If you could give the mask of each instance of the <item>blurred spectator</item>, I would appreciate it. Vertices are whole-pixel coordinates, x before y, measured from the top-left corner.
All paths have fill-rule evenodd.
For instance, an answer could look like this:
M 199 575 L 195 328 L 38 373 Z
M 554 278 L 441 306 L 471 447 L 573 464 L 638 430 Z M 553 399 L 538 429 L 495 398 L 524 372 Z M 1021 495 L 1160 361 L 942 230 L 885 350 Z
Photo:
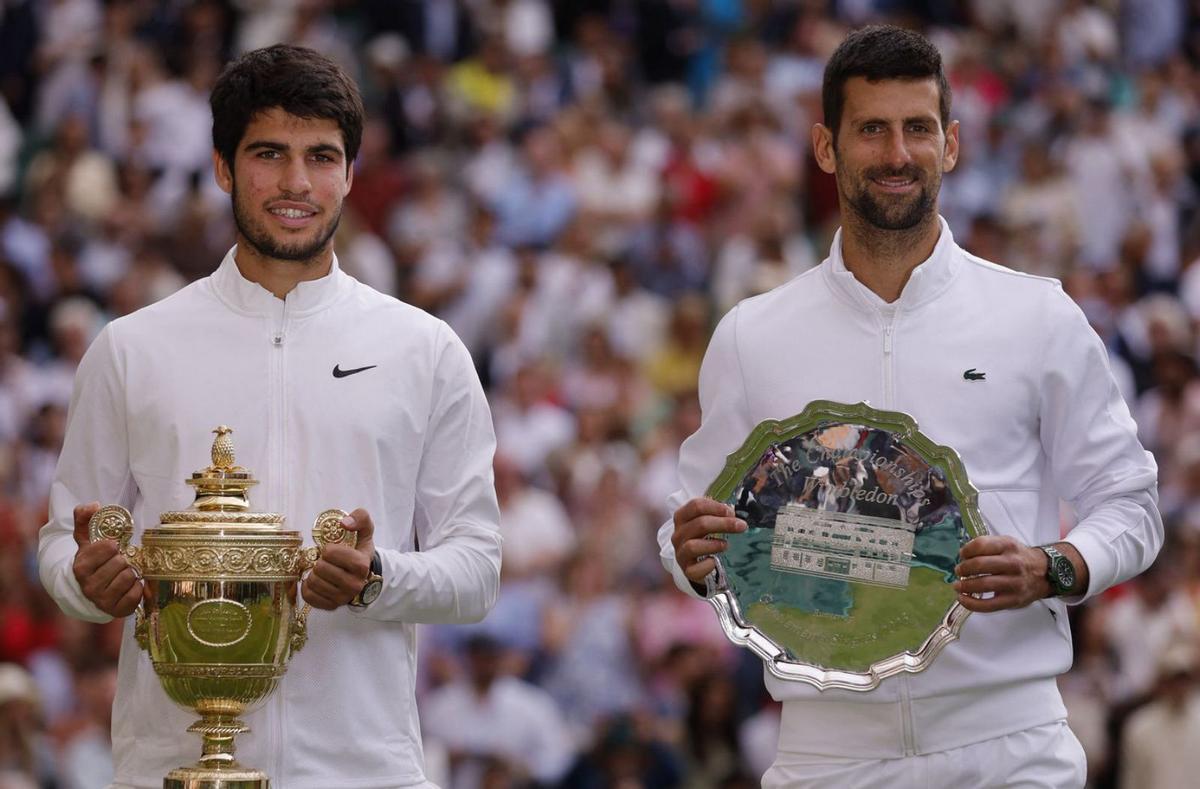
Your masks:
M 619 259 L 613 259 L 612 264 L 612 280 L 614 288 L 613 302 L 609 310 L 606 327 L 614 353 L 642 364 L 660 348 L 664 340 L 671 306 L 667 300 L 640 285 L 633 267 Z
M 387 235 L 387 223 L 389 215 L 405 191 L 406 181 L 402 166 L 393 157 L 390 133 L 386 125 L 380 118 L 370 118 L 364 125 L 361 147 L 354 165 L 355 169 L 353 187 L 346 200 L 346 205 L 354 210 L 367 230 L 380 237 Z
M 684 754 L 688 764 L 689 786 L 698 789 L 715 789 L 740 772 L 740 762 L 738 742 L 734 684 L 729 678 L 721 675 L 709 675 L 699 679 L 690 690 Z
M 116 170 L 111 159 L 90 147 L 85 119 L 75 113 L 65 117 L 57 129 L 53 145 L 37 154 L 26 172 L 24 189 L 34 194 L 49 190 L 58 194 L 73 217 L 83 222 L 97 222 L 112 209 L 118 197 Z
M 630 599 L 615 590 L 609 565 L 590 553 L 580 552 L 570 559 L 562 568 L 559 595 L 551 603 L 546 613 L 543 647 L 548 662 L 541 683 L 552 694 L 570 725 L 570 733 L 577 744 L 585 743 L 595 724 L 602 719 L 634 710 L 641 696 L 642 690 L 632 637 L 635 610 Z
M 19 666 L 11 663 L 2 663 L 0 667 L 0 785 L 20 789 L 55 785 L 57 772 L 50 747 L 41 723 L 39 704 L 36 689 L 29 674 Z
M 1022 270 L 1049 276 L 1060 276 L 1066 273 L 1074 262 L 1080 240 L 1079 219 L 1081 211 L 1075 185 L 1064 173 L 1060 164 L 1052 159 L 1047 145 L 1036 140 L 1024 148 L 1019 178 L 1010 184 L 1001 202 L 1000 216 L 1010 237 L 1017 241 L 1017 248 L 1009 248 L 1005 258 L 1022 264 Z
M 649 382 L 660 392 L 668 396 L 688 391 L 694 388 L 705 349 L 710 328 L 709 304 L 696 294 L 688 294 L 675 302 L 665 342 L 648 358 L 645 370 Z
M 65 433 L 66 419 L 66 408 L 60 403 L 47 402 L 40 407 L 30 426 L 28 447 L 22 456 L 19 473 L 22 487 L 21 493 L 24 500 L 35 505 L 40 512 L 47 504 L 50 487 Z
M 612 787 L 654 787 L 658 789 L 671 789 L 685 785 L 685 775 L 682 766 L 670 745 L 659 738 L 647 720 L 637 716 L 617 716 L 601 726 L 594 748 L 576 763 L 563 781 L 561 785 L 581 789 L 608 789 Z
M 1128 63 L 1136 69 L 1160 64 L 1179 48 L 1182 34 L 1186 27 L 1184 22 L 1187 13 L 1185 0 L 1125 0 L 1121 4 L 1121 26 L 1125 39 L 1125 57 Z
M 565 721 L 552 700 L 544 691 L 517 678 L 500 674 L 500 651 L 498 645 L 487 636 L 477 636 L 467 643 L 468 676 L 429 693 L 423 705 L 422 716 L 426 737 L 438 740 L 450 751 L 451 789 L 488 786 L 488 774 L 498 769 L 544 784 L 552 784 L 566 772 L 573 759 L 573 748 L 566 737 Z
M 414 267 L 434 245 L 460 237 L 466 226 L 466 207 L 461 197 L 449 184 L 447 163 L 439 156 L 430 152 L 412 155 L 409 160 L 409 199 L 397 204 L 388 222 L 388 236 L 401 266 Z
M 1147 449 L 1163 457 L 1175 457 L 1181 442 L 1194 435 L 1192 431 L 1200 428 L 1200 379 L 1193 355 L 1182 350 L 1166 349 L 1154 357 L 1152 364 L 1153 386 L 1141 395 L 1134 410 L 1139 429 L 1139 437 Z M 1163 483 L 1170 485 L 1170 479 L 1164 479 Z
M 527 484 L 516 464 L 499 450 L 494 461 L 495 481 L 501 516 L 500 524 L 505 546 L 503 569 L 506 579 L 522 579 L 555 573 L 574 548 L 576 541 L 566 510 L 555 495 Z
M 647 164 L 633 157 L 631 131 L 623 124 L 611 119 L 602 123 L 595 146 L 581 153 L 574 164 L 574 178 L 578 188 L 582 218 L 599 238 L 595 242 L 601 250 L 616 251 L 622 247 L 630 228 L 648 218 L 658 201 L 659 185 L 656 174 Z
M 1117 675 L 1113 695 L 1115 701 L 1126 701 L 1142 697 L 1153 689 L 1161 663 L 1173 645 L 1190 643 L 1197 638 L 1198 613 L 1193 600 L 1179 584 L 1180 568 L 1169 550 L 1165 550 L 1151 568 L 1131 582 L 1132 591 L 1113 602 L 1104 619 L 1105 635 L 1116 657 Z
M 113 769 L 110 735 L 113 703 L 116 691 L 117 666 L 99 655 L 93 655 L 75 668 L 75 686 L 80 702 L 80 708 L 75 719 L 62 723 L 57 733 L 60 742 L 62 789 L 103 789 L 112 781 Z
M 1128 184 L 1138 176 L 1135 165 L 1114 135 L 1111 122 L 1112 110 L 1105 97 L 1094 97 L 1087 102 L 1082 113 L 1080 133 L 1066 144 L 1064 153 L 1067 172 L 1078 200 L 1078 223 L 1081 233 L 1080 263 L 1101 270 L 1112 268 L 1118 261 L 1119 246 L 1133 215 L 1134 206 Z
M 573 438 L 576 430 L 573 418 L 570 413 L 549 399 L 547 373 L 541 365 L 527 364 L 516 371 L 504 393 L 493 400 L 493 416 L 499 446 L 506 447 L 516 465 L 527 478 L 535 478 L 545 470 L 546 461 L 551 453 L 567 445 Z
M 436 272 L 439 278 L 430 277 L 434 287 L 441 283 L 441 291 L 434 296 L 443 300 L 441 314 L 476 358 L 478 367 L 483 367 L 485 353 L 494 342 L 502 308 L 516 287 L 517 261 L 511 249 L 495 241 L 495 216 L 484 204 L 475 204 L 472 210 L 465 235 L 461 238 L 446 241 L 428 251 L 422 267 L 422 274 Z M 444 262 L 438 261 L 439 256 L 452 258 Z M 430 287 L 430 280 L 424 280 L 425 287 Z
M 753 226 L 745 232 L 730 235 L 721 247 L 716 263 L 711 290 L 718 309 L 723 313 L 729 310 L 740 300 L 763 293 L 789 280 L 818 263 L 806 239 L 796 232 L 792 221 L 784 210 L 777 207 L 755 218 Z
M 1123 739 L 1120 784 L 1121 789 L 1171 789 L 1189 785 L 1200 771 L 1200 753 L 1195 746 L 1200 740 L 1200 697 L 1197 693 L 1195 643 L 1182 641 L 1175 644 L 1163 654 L 1157 667 L 1159 676 L 1153 700 L 1129 717 Z
M 32 419 L 42 399 L 41 376 L 32 363 L 19 355 L 20 345 L 19 329 L 11 314 L 7 300 L 0 309 L 0 441 L 11 446 L 20 437 Z
M 505 40 L 497 33 L 491 33 L 485 37 L 476 53 L 451 68 L 447 77 L 447 86 L 454 114 L 462 116 L 475 112 L 494 114 L 507 119 L 512 117 L 516 111 L 517 89 L 511 73 L 511 54 L 507 49 Z
M 576 189 L 563 172 L 563 153 L 554 128 L 542 125 L 525 129 L 520 139 L 521 161 L 495 199 L 494 207 L 499 220 L 498 237 L 506 243 L 515 246 L 529 245 L 544 246 L 551 244 L 567 225 L 577 208 Z
M 708 276 L 709 261 L 702 235 L 691 222 L 674 216 L 674 207 L 668 196 L 663 195 L 652 218 L 641 223 L 631 234 L 627 253 L 640 286 L 662 297 L 670 299 L 678 298 L 686 292 L 704 289 Z
M 21 128 L 12 114 L 4 97 L 0 94 L 0 194 L 9 194 L 16 184 L 18 165 L 17 158 L 23 139 Z
M 339 264 L 347 273 L 382 293 L 397 295 L 399 291 L 399 278 L 395 258 L 388 246 L 381 238 L 366 228 L 353 208 L 344 211 L 335 236 L 335 242 L 339 257 Z

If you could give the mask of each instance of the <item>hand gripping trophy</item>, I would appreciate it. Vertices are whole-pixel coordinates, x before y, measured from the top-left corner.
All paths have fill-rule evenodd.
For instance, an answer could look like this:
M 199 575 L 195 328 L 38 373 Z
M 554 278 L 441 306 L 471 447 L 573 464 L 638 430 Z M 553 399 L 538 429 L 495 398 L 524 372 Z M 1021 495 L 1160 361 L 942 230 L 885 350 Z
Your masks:
M 129 545 L 134 531 L 131 514 L 121 506 L 106 506 L 97 511 L 89 523 L 90 540 L 113 539 L 145 581 L 145 595 L 136 613 L 135 636 L 140 646 L 148 651 L 163 688 L 172 700 L 202 717 L 187 730 L 199 733 L 204 741 L 199 763 L 175 769 L 164 778 L 163 789 L 267 789 L 270 781 L 263 771 L 241 766 L 234 757 L 236 735 L 250 730 L 238 717 L 261 703 L 273 690 L 291 655 L 304 646 L 309 605 L 297 608 L 297 585 L 304 572 L 313 566 L 328 543 L 354 544 L 357 536 L 339 525 L 346 512 L 332 508 L 317 516 L 312 533 L 317 546 L 303 549 L 300 533 L 284 529 L 282 514 L 250 512 L 246 491 L 257 482 L 248 470 L 235 465 L 230 427 L 220 426 L 211 451 L 212 464 L 185 481 L 196 489 L 195 501 L 188 510 L 162 513 L 160 526 L 144 530 L 141 547 Z

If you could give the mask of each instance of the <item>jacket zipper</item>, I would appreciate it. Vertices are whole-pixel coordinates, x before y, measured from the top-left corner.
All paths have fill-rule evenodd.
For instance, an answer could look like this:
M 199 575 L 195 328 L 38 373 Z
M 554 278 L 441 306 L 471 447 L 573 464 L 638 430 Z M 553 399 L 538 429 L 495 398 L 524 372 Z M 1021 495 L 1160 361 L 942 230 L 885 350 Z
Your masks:
M 893 409 L 895 401 L 893 363 L 894 340 L 895 328 L 899 313 L 898 307 L 881 313 L 883 324 L 883 359 L 884 409 Z M 916 748 L 909 680 L 908 674 L 903 674 L 898 678 L 900 682 L 900 697 L 902 740 L 904 755 L 908 757 L 916 754 Z
M 284 343 L 287 324 L 288 303 L 286 297 L 271 336 L 271 380 L 270 402 L 274 404 L 270 421 L 272 478 L 276 487 L 277 507 L 274 511 L 286 512 L 286 472 L 282 461 L 285 456 L 284 437 L 284 393 L 286 389 L 284 382 Z M 281 783 L 285 781 L 282 755 L 285 751 L 286 705 L 284 694 L 286 675 L 280 679 L 271 703 L 270 740 L 276 746 L 267 752 L 273 754 L 271 772 Z
M 884 399 L 883 408 L 892 410 L 894 403 L 893 348 L 894 332 L 899 310 L 896 309 L 889 314 L 885 312 L 881 316 L 884 322 L 883 351 L 883 395 Z
M 904 756 L 909 757 L 917 754 L 914 731 L 915 727 L 913 719 L 909 680 L 910 678 L 907 674 L 903 674 L 899 677 L 900 681 L 900 694 Z

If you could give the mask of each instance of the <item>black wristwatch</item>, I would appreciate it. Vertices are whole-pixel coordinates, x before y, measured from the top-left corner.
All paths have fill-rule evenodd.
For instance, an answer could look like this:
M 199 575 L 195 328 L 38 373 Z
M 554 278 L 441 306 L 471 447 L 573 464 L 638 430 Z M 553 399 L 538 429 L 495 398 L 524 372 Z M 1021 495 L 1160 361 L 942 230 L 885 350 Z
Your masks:
M 375 551 L 372 557 L 368 576 L 360 592 L 348 603 L 352 607 L 358 609 L 366 608 L 378 598 L 382 590 L 383 583 L 382 574 L 382 562 L 379 552 Z
M 1065 596 L 1071 594 L 1077 582 L 1075 567 L 1070 560 L 1051 544 L 1037 547 L 1046 554 L 1048 561 L 1048 568 L 1045 576 L 1050 585 L 1054 596 Z

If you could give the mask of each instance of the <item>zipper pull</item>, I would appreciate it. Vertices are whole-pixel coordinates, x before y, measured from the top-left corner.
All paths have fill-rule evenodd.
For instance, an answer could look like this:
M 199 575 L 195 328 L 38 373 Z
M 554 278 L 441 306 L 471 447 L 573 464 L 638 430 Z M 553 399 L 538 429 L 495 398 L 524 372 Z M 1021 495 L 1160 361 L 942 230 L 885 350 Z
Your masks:
M 889 355 L 892 351 L 893 328 L 890 324 L 885 327 L 884 348 L 884 353 Z
M 273 336 L 272 340 L 273 344 L 277 347 L 282 345 L 283 341 L 283 337 L 282 333 L 278 333 Z

